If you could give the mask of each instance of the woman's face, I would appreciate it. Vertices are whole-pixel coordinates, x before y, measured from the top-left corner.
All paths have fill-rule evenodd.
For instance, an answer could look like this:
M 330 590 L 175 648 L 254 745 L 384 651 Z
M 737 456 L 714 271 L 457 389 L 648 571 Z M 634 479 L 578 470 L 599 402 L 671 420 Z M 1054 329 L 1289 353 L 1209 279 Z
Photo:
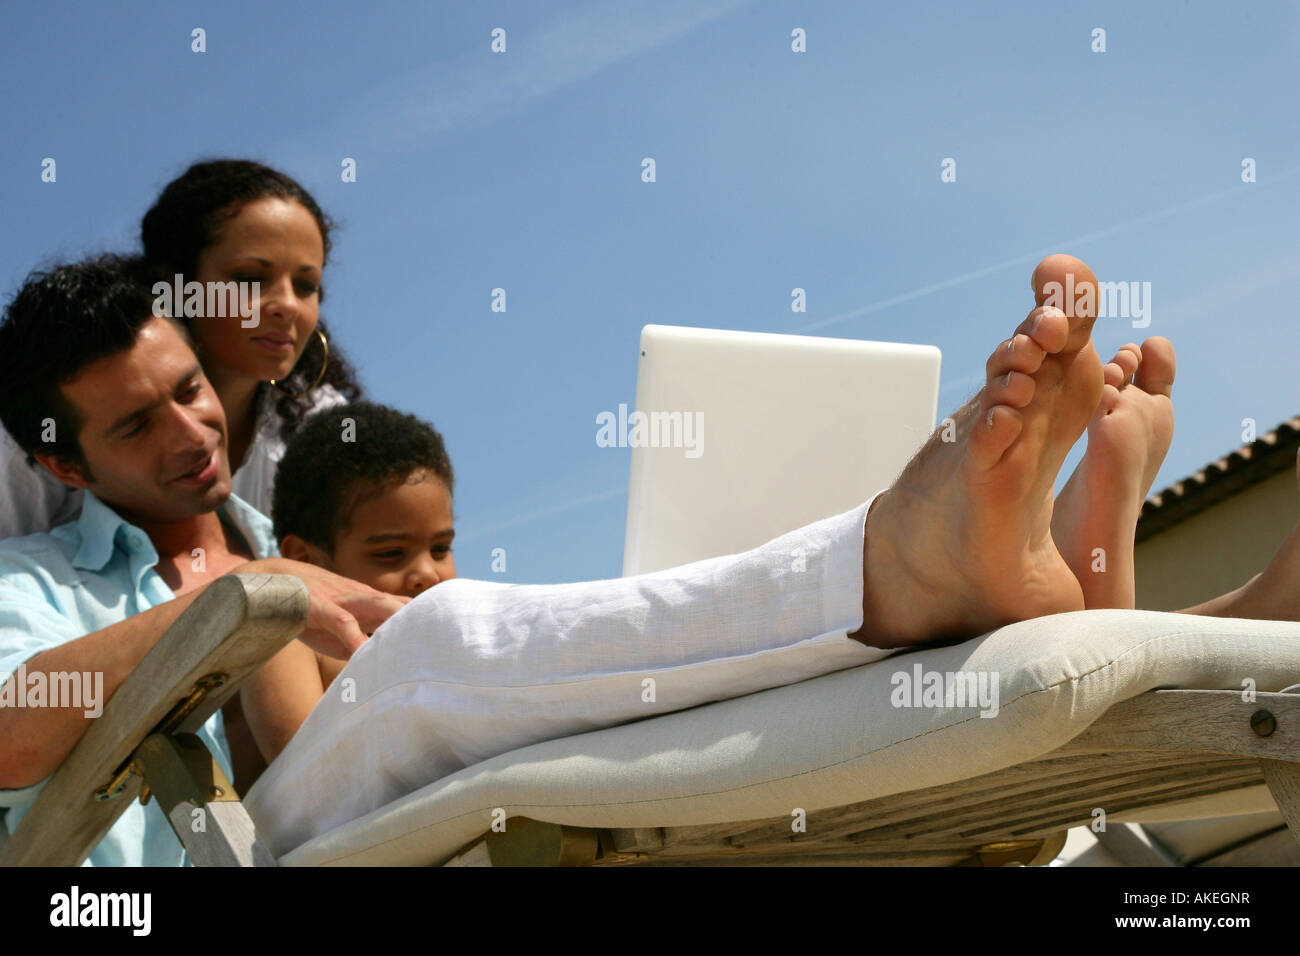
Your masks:
M 196 275 L 188 278 L 201 282 L 259 282 L 260 296 L 243 295 L 258 305 L 258 324 L 245 329 L 234 303 L 227 299 L 226 318 L 210 317 L 192 319 L 191 328 L 201 348 L 206 372 L 215 385 L 236 378 L 279 380 L 286 378 L 312 337 L 319 318 L 319 293 L 324 257 L 322 236 L 313 215 L 298 202 L 276 198 L 266 198 L 247 203 L 220 227 L 216 240 L 201 252 Z

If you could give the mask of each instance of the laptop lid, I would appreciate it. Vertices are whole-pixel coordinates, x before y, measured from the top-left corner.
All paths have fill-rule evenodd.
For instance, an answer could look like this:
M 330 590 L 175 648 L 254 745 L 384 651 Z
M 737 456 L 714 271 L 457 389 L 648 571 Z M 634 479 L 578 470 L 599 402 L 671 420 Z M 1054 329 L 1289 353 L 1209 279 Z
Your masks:
M 606 414 L 604 440 L 632 446 L 623 574 L 640 574 L 752 548 L 796 528 L 854 508 L 891 483 L 934 429 L 938 397 L 941 352 L 935 347 L 826 338 L 649 325 L 642 330 L 635 409 Z

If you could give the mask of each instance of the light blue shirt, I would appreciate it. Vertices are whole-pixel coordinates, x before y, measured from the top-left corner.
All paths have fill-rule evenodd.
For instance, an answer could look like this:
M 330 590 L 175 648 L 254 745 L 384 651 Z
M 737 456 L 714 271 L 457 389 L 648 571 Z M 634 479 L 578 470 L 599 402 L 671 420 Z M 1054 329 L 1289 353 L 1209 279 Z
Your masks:
M 0 541 L 0 688 L 29 660 L 45 651 L 172 600 L 175 596 L 155 570 L 159 558 L 147 534 L 124 520 L 92 494 L 86 493 L 80 517 L 44 533 Z M 186 862 L 184 851 L 155 799 L 145 806 L 134 800 L 91 854 L 85 865 L 180 865 Z M 256 559 L 278 556 L 270 520 L 234 495 L 217 511 L 223 521 L 240 532 Z M 0 811 L 6 810 L 3 823 L 11 833 L 48 780 L 20 790 L 0 790 Z M 233 776 L 220 710 L 205 723 L 199 734 L 228 775 Z

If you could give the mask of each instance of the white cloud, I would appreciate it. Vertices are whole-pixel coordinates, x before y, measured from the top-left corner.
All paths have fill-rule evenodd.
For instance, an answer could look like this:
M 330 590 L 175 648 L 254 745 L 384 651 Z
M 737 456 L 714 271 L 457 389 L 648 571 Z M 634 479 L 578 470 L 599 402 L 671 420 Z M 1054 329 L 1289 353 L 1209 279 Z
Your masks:
M 888 310 L 894 306 L 1010 269 L 1035 264 L 1048 255 L 1059 252 L 1072 252 L 1081 246 L 1127 232 L 1138 227 L 1169 218 L 1183 212 L 1227 198 L 1241 195 L 1242 185 L 1235 184 L 1224 189 L 1217 190 L 1093 232 L 1061 240 L 1051 245 L 975 270 L 967 272 L 845 312 L 815 321 L 793 330 L 797 333 L 808 333 L 852 319 Z M 1300 166 L 1293 166 L 1270 177 L 1269 181 L 1250 188 L 1260 189 L 1288 181 L 1300 173 Z
M 489 121 L 588 78 L 624 60 L 646 54 L 752 2 L 748 0 L 671 0 L 653 3 L 639 0 L 629 3 L 589 3 L 564 11 L 534 33 L 511 32 L 508 22 L 484 24 L 482 35 L 471 38 L 477 46 L 454 61 L 433 63 L 413 69 L 369 89 L 341 105 L 339 117 L 349 124 L 349 138 L 389 145 L 414 136 L 433 136 L 469 123 Z M 507 51 L 498 55 L 490 51 L 490 30 L 497 25 L 507 29 Z

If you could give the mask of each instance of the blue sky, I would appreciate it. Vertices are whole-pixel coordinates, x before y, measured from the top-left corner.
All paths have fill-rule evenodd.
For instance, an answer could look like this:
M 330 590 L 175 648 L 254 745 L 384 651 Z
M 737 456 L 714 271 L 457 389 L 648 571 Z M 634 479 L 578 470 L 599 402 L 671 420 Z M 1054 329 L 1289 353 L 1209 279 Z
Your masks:
M 374 398 L 427 417 L 445 434 L 457 470 L 458 566 L 463 576 L 489 577 L 492 548 L 507 549 L 507 581 L 552 582 L 614 576 L 620 572 L 630 451 L 595 445 L 595 415 L 634 401 L 638 330 L 655 323 L 937 344 L 945 356 L 940 409 L 953 407 L 976 389 L 986 354 L 1031 308 L 1028 273 L 1044 253 L 1076 253 L 1104 280 L 1151 282 L 1151 327 L 1105 318 L 1095 333 L 1102 354 L 1151 333 L 1169 336 L 1178 350 L 1177 432 L 1157 490 L 1240 444 L 1245 417 L 1266 431 L 1298 409 L 1291 293 L 1300 277 L 1300 130 L 1295 92 L 1300 13 L 1296 3 L 880 4 L 738 0 L 607 3 L 133 3 L 128 5 L 7 3 L 1 40 L 0 290 L 7 299 L 36 264 L 136 245 L 139 218 L 162 186 L 195 159 L 222 155 L 258 158 L 299 178 L 339 223 L 324 312 Z M 790 312 L 790 289 L 807 289 L 808 313 Z M 58 182 L 40 182 L 42 158 L 57 159 Z M 507 313 L 490 311 L 492 288 L 507 289 Z M 357 159 L 358 182 L 341 182 L 342 158 Z M 492 54 L 490 31 L 506 29 L 507 53 Z M 644 156 L 657 160 L 657 183 L 640 181 Z M 807 31 L 807 53 L 790 51 L 792 28 Z M 944 157 L 957 160 L 957 182 L 939 181 Z M 191 52 L 192 28 L 206 30 L 207 53 Z M 1241 182 L 1242 158 L 1256 160 L 1257 183 Z M 1106 29 L 1106 53 L 1090 51 L 1095 27 Z

